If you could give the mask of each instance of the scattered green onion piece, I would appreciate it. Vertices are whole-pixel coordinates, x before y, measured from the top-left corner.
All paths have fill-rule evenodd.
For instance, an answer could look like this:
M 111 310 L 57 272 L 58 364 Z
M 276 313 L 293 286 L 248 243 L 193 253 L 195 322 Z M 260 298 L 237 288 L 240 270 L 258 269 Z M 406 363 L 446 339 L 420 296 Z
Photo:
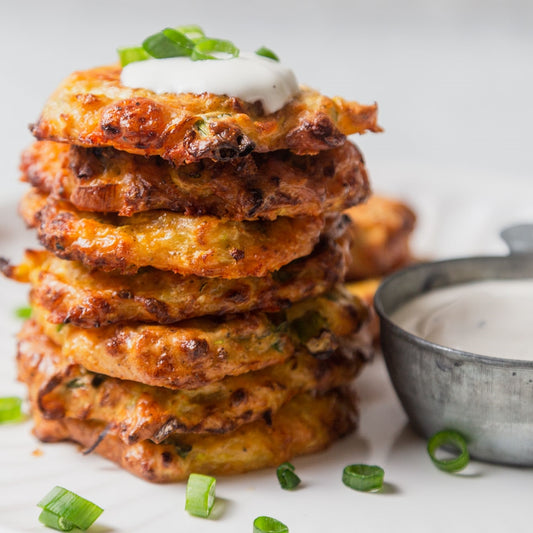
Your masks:
M 279 57 L 270 49 L 266 47 L 263 46 L 261 47 L 255 51 L 255 54 L 264 57 L 269 58 L 271 59 L 279 62 Z
M 20 420 L 23 418 L 21 406 L 22 406 L 22 402 L 21 398 L 15 397 L 5 397 L 0 399 L 0 423 L 15 422 Z
M 297 487 L 301 482 L 301 480 L 294 472 L 295 467 L 289 462 L 285 462 L 278 467 L 276 472 L 278 480 L 282 489 L 287 490 L 291 490 Z
M 38 518 L 41 523 L 48 527 L 61 531 L 71 531 L 75 526 L 74 524 L 63 518 L 63 517 L 49 511 L 43 509 Z
M 143 61 L 149 59 L 150 55 L 141 47 L 126 47 L 124 48 L 118 48 L 117 50 L 122 67 L 123 67 L 130 63 L 134 62 Z
M 152 35 L 145 39 L 142 44 L 143 49 L 151 56 L 158 59 L 165 58 L 186 56 L 190 55 L 190 48 L 181 44 L 175 40 L 177 33 L 185 39 L 193 44 L 190 40 L 175 30 L 168 28 L 167 29 Z
M 289 531 L 288 527 L 284 524 L 276 519 L 266 516 L 260 516 L 255 519 L 253 525 L 253 533 L 288 533 Z
M 205 34 L 203 30 L 200 26 L 196 25 L 182 25 L 184 26 L 179 26 L 174 29 L 183 34 L 191 40 L 191 41 L 196 42 L 201 39 L 205 38 Z
M 58 524 L 66 524 L 71 523 L 76 527 L 83 530 L 88 529 L 101 514 L 103 509 L 91 502 L 64 488 L 55 486 L 37 505 L 47 512 L 43 518 L 51 523 L 50 514 L 56 515 Z
M 231 41 L 211 38 L 205 38 L 196 42 L 196 43 L 191 55 L 191 59 L 194 60 L 217 59 L 212 53 L 222 53 L 234 57 L 238 57 L 240 51 Z
M 210 476 L 192 473 L 189 477 L 186 490 L 186 499 L 185 508 L 190 514 L 204 518 L 208 517 L 213 507 L 215 500 L 215 495 L 216 479 Z
M 16 309 L 15 312 L 16 317 L 22 319 L 29 319 L 31 316 L 32 312 L 32 308 L 29 306 L 24 306 Z
M 356 464 L 345 466 L 343 471 L 342 480 L 345 485 L 356 490 L 365 492 L 379 490 L 383 488 L 384 471 L 381 467 L 372 465 Z
M 435 433 L 429 440 L 427 446 L 428 453 L 433 463 L 441 470 L 453 473 L 464 469 L 468 464 L 470 459 L 465 438 L 459 432 L 452 430 L 445 430 Z M 458 451 L 458 456 L 446 459 L 437 459 L 436 452 L 441 446 L 452 446 Z

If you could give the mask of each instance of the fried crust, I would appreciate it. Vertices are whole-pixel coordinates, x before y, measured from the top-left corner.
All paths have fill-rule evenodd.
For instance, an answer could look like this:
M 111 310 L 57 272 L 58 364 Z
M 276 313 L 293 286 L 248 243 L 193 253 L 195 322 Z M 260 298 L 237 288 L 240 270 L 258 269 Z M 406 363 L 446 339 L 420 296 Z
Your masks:
M 233 280 L 178 275 L 171 272 L 151 269 L 145 269 L 132 276 L 127 276 L 90 270 L 79 263 L 60 259 L 45 250 L 26 250 L 23 263 L 16 266 L 5 263 L 0 267 L 5 275 L 20 282 L 32 283 L 31 300 L 50 311 L 48 319 L 54 324 L 69 323 L 82 327 L 98 327 L 126 321 L 167 324 L 194 317 L 261 310 L 272 312 L 283 309 L 293 302 L 322 294 L 343 280 L 348 250 L 348 240 L 342 236 L 336 240 L 323 237 L 311 255 L 294 261 L 280 270 L 262 277 L 250 277 Z
M 150 90 L 126 88 L 120 84 L 121 67 L 114 65 L 76 72 L 69 76 L 49 98 L 37 123 L 30 128 L 37 139 L 58 141 L 88 147 L 109 147 L 136 154 L 152 156 L 156 155 L 173 162 L 177 166 L 207 158 L 217 161 L 226 161 L 247 155 L 252 151 L 265 152 L 287 149 L 299 154 L 312 154 L 342 145 L 349 134 L 381 130 L 377 124 L 377 105 L 365 106 L 336 97 L 328 98 L 311 89 L 305 88 L 279 111 L 265 116 L 260 105 L 247 103 L 237 98 L 210 94 L 156 94 Z
M 63 355 L 93 372 L 146 384 L 174 389 L 193 389 L 220 380 L 229 375 L 239 375 L 285 361 L 298 349 L 303 347 L 318 357 L 327 357 L 338 349 L 352 350 L 366 344 L 360 341 L 368 315 L 367 306 L 339 288 L 324 295 L 296 303 L 282 312 L 268 315 L 260 312 L 214 318 L 202 317 L 164 326 L 135 323 L 124 323 L 100 328 L 84 329 L 69 324 L 59 327 L 49 322 L 47 311 L 32 303 L 34 319 L 53 342 L 61 347 Z
M 292 398 L 301 392 L 312 391 L 324 392 L 337 386 L 346 385 L 356 376 L 364 360 L 356 354 L 345 355 L 337 351 L 326 358 L 318 359 L 301 349 L 284 363 L 239 376 L 226 378 L 218 383 L 191 390 L 175 391 L 112 378 L 90 372 L 61 355 L 60 349 L 47 338 L 32 320 L 24 325 L 18 337 L 18 378 L 32 388 L 39 410 L 46 419 L 74 418 L 81 420 L 92 419 L 107 423 L 126 444 L 148 439 L 159 443 L 173 433 L 209 433 L 220 434 L 233 431 L 242 425 L 263 418 L 268 418 Z
M 181 212 L 188 216 L 212 216 L 234 220 L 274 219 L 278 217 L 317 216 L 327 212 L 339 212 L 365 199 L 369 193 L 369 186 L 362 156 L 355 146 L 348 142 L 338 148 L 321 152 L 315 156 L 297 156 L 285 150 L 267 154 L 252 154 L 236 162 L 215 163 L 210 160 L 176 167 L 157 157 L 145 158 L 110 149 L 88 149 L 47 141 L 33 143 L 23 154 L 21 168 L 24 179 L 41 191 L 69 201 L 80 211 L 115 212 L 122 216 L 130 216 L 138 212 L 159 209 Z
M 363 280 L 345 283 L 346 290 L 352 295 L 366 303 L 369 309 L 369 329 L 375 345 L 379 344 L 379 337 L 380 327 L 379 318 L 373 306 L 373 302 L 375 294 L 382 280 L 381 278 L 371 278 Z
M 28 226 L 36 228 L 41 244 L 63 259 L 79 261 L 90 268 L 133 275 L 141 267 L 151 266 L 161 270 L 170 270 L 180 274 L 231 279 L 252 276 L 263 276 L 298 258 L 310 254 L 324 226 L 324 219 L 320 217 L 279 218 L 273 221 L 231 221 L 210 217 L 190 217 L 166 211 L 151 211 L 127 217 L 77 211 L 71 204 L 40 193 L 34 189 L 24 195 L 19 210 Z
M 47 313 L 33 304 L 33 315 L 48 337 L 61 346 L 63 354 L 93 372 L 152 385 L 176 389 L 193 389 L 221 379 L 228 375 L 238 375 L 284 361 L 294 353 L 294 346 L 287 333 L 282 331 L 263 314 L 258 313 L 213 319 L 204 317 L 181 322 L 177 325 L 120 324 L 94 329 L 84 329 L 69 325 L 59 327 L 46 321 Z
M 346 280 L 357 280 L 384 276 L 396 269 L 412 262 L 409 240 L 416 223 L 416 215 L 408 206 L 401 202 L 393 199 L 373 195 L 365 204 L 353 207 L 345 212 L 352 221 L 348 231 L 352 243 L 350 248 L 352 259 L 346 275 Z
M 354 395 L 347 390 L 334 389 L 323 395 L 301 394 L 290 401 L 268 420 L 263 419 L 240 427 L 236 431 L 221 435 L 183 435 L 170 437 L 159 445 L 147 440 L 128 445 L 103 423 L 65 418 L 57 420 L 46 420 L 39 412 L 37 406 L 33 405 L 34 433 L 41 441 L 50 442 L 69 440 L 74 441 L 114 462 L 131 473 L 151 482 L 165 483 L 185 480 L 191 472 L 211 475 L 230 475 L 268 467 L 274 467 L 296 456 L 320 451 L 353 430 L 358 422 Z

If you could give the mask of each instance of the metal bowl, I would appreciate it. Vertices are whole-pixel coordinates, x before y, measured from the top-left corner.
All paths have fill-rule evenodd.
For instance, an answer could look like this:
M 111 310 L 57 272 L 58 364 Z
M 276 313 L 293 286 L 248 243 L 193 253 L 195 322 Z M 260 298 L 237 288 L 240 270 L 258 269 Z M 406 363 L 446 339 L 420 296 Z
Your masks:
M 483 461 L 515 465 L 533 466 L 533 361 L 512 360 L 479 355 L 437 345 L 407 332 L 392 321 L 389 316 L 404 303 L 427 291 L 460 283 L 490 279 L 521 279 L 533 277 L 533 224 L 511 227 L 501 233 L 511 252 L 509 256 L 464 258 L 416 265 L 393 274 L 382 283 L 375 296 L 375 307 L 380 319 L 382 349 L 392 383 L 415 431 L 426 438 L 443 429 L 455 429 L 466 435 L 471 456 Z

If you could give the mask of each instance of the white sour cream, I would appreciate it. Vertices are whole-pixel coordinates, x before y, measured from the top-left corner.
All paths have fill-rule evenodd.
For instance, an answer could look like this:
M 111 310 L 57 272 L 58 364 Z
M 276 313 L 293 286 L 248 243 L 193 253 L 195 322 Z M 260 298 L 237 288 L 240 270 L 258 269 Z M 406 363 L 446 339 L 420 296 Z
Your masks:
M 461 284 L 431 291 L 417 297 L 403 305 L 391 315 L 392 321 L 407 331 L 436 344 L 482 355 L 512 359 L 533 360 L 533 278 L 519 280 L 492 280 Z
M 292 70 L 271 59 L 253 54 L 242 53 L 238 58 L 193 61 L 186 57 L 147 60 L 128 64 L 122 69 L 121 82 L 126 87 L 147 89 L 157 93 L 189 93 L 200 94 L 205 92 L 239 98 L 250 103 L 258 101 L 262 103 L 264 111 L 268 114 L 279 110 L 299 92 L 298 83 Z

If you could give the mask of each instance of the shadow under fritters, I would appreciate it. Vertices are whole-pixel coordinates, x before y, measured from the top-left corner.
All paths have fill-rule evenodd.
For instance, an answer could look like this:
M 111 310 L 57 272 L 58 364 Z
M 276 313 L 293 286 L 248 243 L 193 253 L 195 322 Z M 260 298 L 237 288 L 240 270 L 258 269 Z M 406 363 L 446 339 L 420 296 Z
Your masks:
M 71 440 L 152 482 L 184 480 L 190 473 L 229 474 L 277 465 L 297 455 L 321 450 L 356 427 L 357 413 L 352 381 L 372 352 L 372 332 L 369 308 L 341 286 L 349 257 L 348 221 L 341 212 L 369 197 L 369 186 L 362 157 L 344 135 L 378 130 L 374 106 L 366 107 L 305 90 L 282 109 L 268 117 L 249 104 L 221 96 L 208 99 L 193 95 L 155 95 L 143 90 L 121 88 L 114 66 L 74 74 L 53 94 L 33 132 L 40 140 L 26 151 L 22 165 L 23 179 L 33 186 L 21 202 L 21 214 L 47 250 L 28 251 L 21 265 L 0 264 L 5 275 L 31 285 L 32 316 L 19 332 L 18 357 L 19 380 L 27 383 L 37 437 L 44 441 Z M 165 135 L 164 117 L 187 116 L 176 139 Z M 146 132 L 150 120 L 132 120 L 132 113 L 152 112 L 161 107 L 154 132 Z M 223 147 L 246 137 L 246 151 Z M 118 133 L 106 124 L 111 114 L 120 129 Z M 146 146 L 132 139 L 150 139 Z

